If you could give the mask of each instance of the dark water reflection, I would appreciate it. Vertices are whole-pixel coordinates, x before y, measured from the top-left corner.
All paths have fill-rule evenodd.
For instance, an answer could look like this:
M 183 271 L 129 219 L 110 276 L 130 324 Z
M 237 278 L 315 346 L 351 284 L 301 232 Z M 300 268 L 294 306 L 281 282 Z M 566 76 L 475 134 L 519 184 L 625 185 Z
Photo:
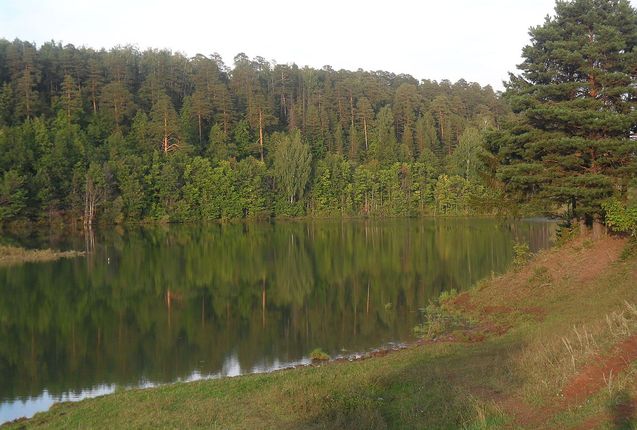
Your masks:
M 67 400 L 111 391 L 117 388 L 270 370 L 305 360 L 310 350 L 320 347 L 331 354 L 361 351 L 389 342 L 409 340 L 419 317 L 417 310 L 446 288 L 465 289 L 478 280 L 506 269 L 511 260 L 513 241 L 527 241 L 534 251 L 549 245 L 555 225 L 540 221 L 503 222 L 495 220 L 423 219 L 410 220 L 180 226 L 118 229 L 97 232 L 91 237 L 69 235 L 61 238 L 37 236 L 17 238 L 22 245 L 91 250 L 86 258 L 0 268 L 0 422 L 46 409 L 53 400 Z

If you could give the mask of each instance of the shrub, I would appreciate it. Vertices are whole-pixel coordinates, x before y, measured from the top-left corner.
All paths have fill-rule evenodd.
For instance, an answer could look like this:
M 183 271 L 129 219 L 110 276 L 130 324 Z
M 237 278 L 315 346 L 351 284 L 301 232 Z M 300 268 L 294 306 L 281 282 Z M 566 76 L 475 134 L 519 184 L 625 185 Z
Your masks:
M 457 290 L 454 288 L 450 289 L 452 290 L 442 291 L 438 299 L 439 303 L 444 303 L 456 297 L 458 294 Z
M 559 224 L 556 233 L 556 246 L 562 246 L 569 242 L 573 239 L 578 235 L 579 229 L 572 225 L 568 220 L 564 222 Z
M 637 236 L 637 205 L 627 206 L 617 199 L 613 198 L 603 203 L 603 208 L 605 212 L 606 225 L 613 231 L 617 233 L 626 233 L 632 236 Z
M 313 361 L 328 361 L 331 357 L 320 348 L 315 348 L 310 354 L 310 359 Z
M 513 247 L 514 256 L 513 260 L 513 264 L 516 269 L 521 267 L 529 261 L 531 254 L 528 244 L 524 243 L 515 243 Z
M 432 340 L 444 335 L 460 330 L 465 330 L 471 328 L 475 323 L 460 311 L 449 305 L 449 301 L 457 295 L 456 290 L 444 291 L 435 301 L 430 302 L 426 308 L 420 310 L 423 316 L 423 322 L 413 328 L 416 336 L 430 340 Z

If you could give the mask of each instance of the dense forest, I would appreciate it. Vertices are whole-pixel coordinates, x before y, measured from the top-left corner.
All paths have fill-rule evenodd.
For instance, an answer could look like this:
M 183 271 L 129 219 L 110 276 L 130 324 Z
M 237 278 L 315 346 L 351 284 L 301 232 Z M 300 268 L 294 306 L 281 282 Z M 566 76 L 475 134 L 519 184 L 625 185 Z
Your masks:
M 51 42 L 38 47 L 28 42 L 0 40 L 0 220 L 28 219 L 41 221 L 70 220 L 75 222 L 178 221 L 284 216 L 412 215 L 422 213 L 455 214 L 492 210 L 483 180 L 486 169 L 481 131 L 498 126 L 509 110 L 492 89 L 474 83 L 421 81 L 393 73 L 302 68 L 236 55 L 233 68 L 226 66 L 218 55 L 190 57 L 164 50 L 140 51 L 130 46 L 98 51 Z
M 187 57 L 179 53 L 123 47 L 99 51 L 51 42 L 38 47 L 26 41 L 0 41 L 0 223 L 14 220 L 118 223 L 136 221 L 182 221 L 297 216 L 396 216 L 514 212 L 553 214 L 594 224 L 610 214 L 614 225 L 627 224 L 637 231 L 637 208 L 626 214 L 626 199 L 635 188 L 637 113 L 637 13 L 627 0 L 581 0 L 557 3 L 554 15 L 530 30 L 531 43 L 523 49 L 519 75 L 511 74 L 504 95 L 474 83 L 422 80 L 386 72 L 352 71 L 282 65 L 238 54 L 229 68 L 218 55 Z

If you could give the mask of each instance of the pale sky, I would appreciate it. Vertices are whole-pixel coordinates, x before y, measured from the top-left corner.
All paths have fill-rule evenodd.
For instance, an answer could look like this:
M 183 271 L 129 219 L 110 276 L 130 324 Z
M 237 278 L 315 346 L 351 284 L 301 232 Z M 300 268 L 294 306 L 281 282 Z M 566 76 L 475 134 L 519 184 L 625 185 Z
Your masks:
M 230 67 L 235 54 L 243 52 L 250 57 L 261 56 L 268 60 L 318 68 L 328 64 L 335 69 L 384 70 L 395 73 L 407 73 L 418 79 L 449 80 L 454 82 L 461 78 L 502 90 L 502 82 L 521 60 L 521 48 L 529 42 L 528 27 L 541 24 L 547 14 L 553 14 L 554 0 L 394 0 L 390 1 L 302 0 L 228 0 L 224 1 L 164 0 L 0 0 L 0 38 L 28 40 L 38 45 L 51 40 L 99 49 L 131 44 L 143 50 L 149 47 L 179 51 L 187 55 L 219 53 Z

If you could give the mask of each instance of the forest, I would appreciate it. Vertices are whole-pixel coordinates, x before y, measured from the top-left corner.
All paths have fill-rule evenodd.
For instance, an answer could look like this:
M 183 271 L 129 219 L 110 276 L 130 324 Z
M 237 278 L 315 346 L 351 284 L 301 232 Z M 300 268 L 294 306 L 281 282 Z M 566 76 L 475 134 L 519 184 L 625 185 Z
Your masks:
M 164 50 L 140 51 L 130 46 L 98 51 L 50 42 L 38 47 L 28 42 L 0 40 L 0 199 L 0 221 L 18 220 L 117 223 L 135 221 L 181 221 L 292 216 L 342 216 L 444 214 L 461 214 L 493 210 L 487 199 L 497 197 L 483 181 L 486 172 L 482 131 L 497 127 L 510 110 L 491 88 L 463 81 L 419 81 L 410 76 L 378 72 L 301 68 L 237 54 L 231 69 L 216 55 L 190 57 Z
M 142 52 L 131 46 L 102 50 L 50 42 L 38 47 L 29 42 L 0 40 L 0 224 L 19 220 L 81 224 L 159 221 L 166 222 L 282 217 L 459 215 L 512 213 L 552 215 L 593 224 L 609 215 L 615 225 L 637 226 L 637 209 L 626 210 L 626 201 L 633 193 L 637 168 L 636 145 L 637 14 L 626 0 L 586 0 L 557 3 L 554 16 L 530 30 L 531 42 L 522 51 L 521 74 L 511 74 L 503 94 L 475 83 L 423 80 L 382 71 L 316 69 L 237 55 L 231 68 L 217 54 L 188 57 L 178 52 L 150 49 Z

